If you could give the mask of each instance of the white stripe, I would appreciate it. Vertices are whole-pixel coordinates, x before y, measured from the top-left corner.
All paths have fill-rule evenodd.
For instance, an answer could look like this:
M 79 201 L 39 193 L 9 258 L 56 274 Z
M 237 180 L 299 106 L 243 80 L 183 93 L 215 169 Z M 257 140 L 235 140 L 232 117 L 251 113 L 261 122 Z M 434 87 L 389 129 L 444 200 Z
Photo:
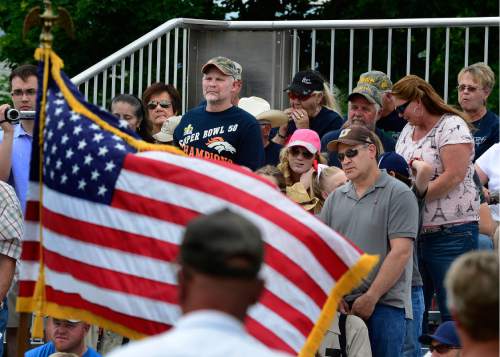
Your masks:
M 19 267 L 20 277 L 19 281 L 38 281 L 39 269 L 40 266 L 38 261 L 36 262 L 24 260 L 20 262 Z
M 117 189 L 132 193 L 140 193 L 145 197 L 199 211 L 204 214 L 226 207 L 248 218 L 260 228 L 264 241 L 281 252 L 301 267 L 308 267 L 306 273 L 314 279 L 327 295 L 330 291 L 334 282 L 331 276 L 316 259 L 305 245 L 283 229 L 254 212 L 215 196 L 180 185 L 170 183 L 144 175 L 126 170 L 122 170 L 116 184 Z M 149 187 L 145 191 L 144 186 Z
M 305 336 L 286 320 L 284 319 L 274 311 L 259 303 L 251 307 L 248 311 L 249 316 L 275 334 L 282 340 L 288 344 L 294 351 L 300 351 L 304 344 L 306 339 Z
M 145 157 L 181 167 L 187 170 L 191 170 L 216 180 L 222 181 L 227 184 L 242 190 L 250 195 L 263 200 L 309 228 L 317 234 L 349 267 L 357 263 L 360 257 L 359 252 L 349 244 L 346 244 L 345 239 L 339 235 L 329 227 L 321 222 L 315 217 L 290 200 L 284 195 L 249 174 L 242 174 L 224 166 L 215 164 L 209 161 L 196 158 L 177 155 L 161 152 L 150 151 L 136 154 L 138 156 Z
M 81 281 L 68 274 L 57 272 L 45 267 L 46 285 L 50 286 L 57 290 L 67 293 L 75 293 L 81 296 L 85 300 L 97 305 L 106 307 L 119 313 L 165 324 L 172 324 L 177 320 L 180 315 L 180 309 L 178 305 L 171 304 L 112 290 L 98 287 L 92 284 Z
M 44 228 L 44 247 L 50 251 L 76 261 L 100 268 L 107 269 L 124 274 L 128 274 L 147 279 L 164 283 L 173 284 L 177 284 L 175 264 L 144 256 L 118 250 L 86 242 L 79 241 Z
M 39 224 L 32 221 L 25 221 L 24 228 L 23 241 L 38 242 L 39 240 L 39 236 L 38 238 L 39 232 Z
M 183 226 L 116 208 L 63 194 L 46 187 L 44 191 L 44 207 L 56 213 L 81 221 L 119 230 L 126 232 L 154 238 L 168 243 L 179 244 L 181 235 L 184 230 Z

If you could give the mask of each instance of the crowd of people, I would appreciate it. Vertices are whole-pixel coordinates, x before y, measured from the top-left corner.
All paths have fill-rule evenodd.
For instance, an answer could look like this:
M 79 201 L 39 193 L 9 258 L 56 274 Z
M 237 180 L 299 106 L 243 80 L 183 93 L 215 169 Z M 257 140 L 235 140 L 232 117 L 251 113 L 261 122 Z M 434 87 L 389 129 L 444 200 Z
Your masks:
M 421 342 L 429 345 L 432 356 L 486 356 L 498 349 L 498 257 L 493 251 L 498 244 L 500 172 L 499 116 L 487 109 L 487 101 L 495 84 L 495 76 L 488 64 L 478 63 L 463 68 L 457 76 L 459 108 L 447 104 L 429 83 L 416 75 L 407 75 L 395 83 L 383 72 L 372 71 L 361 74 L 356 86 L 348 96 L 347 113 L 343 118 L 341 107 L 323 76 L 315 70 L 298 71 L 286 90 L 290 106 L 283 110 L 276 110 L 263 98 L 252 96 L 239 98 L 243 87 L 243 67 L 228 57 L 214 57 L 201 68 L 203 101 L 182 115 L 180 93 L 171 84 L 153 83 L 139 97 L 122 93 L 111 100 L 111 112 L 124 121 L 143 141 L 178 146 L 189 156 L 228 162 L 243 166 L 273 183 L 277 189 L 366 252 L 380 256 L 379 263 L 362 284 L 341 300 L 336 318 L 317 352 L 318 356 L 422 356 Z M 184 355 L 191 343 L 204 344 L 203 354 L 279 355 L 251 341 L 241 327 L 247 308 L 257 300 L 263 286 L 257 274 L 262 262 L 263 247 L 260 234 L 252 224 L 230 212 L 224 211 L 194 221 L 188 226 L 181 249 L 180 302 L 184 315 L 174 330 L 152 340 L 117 351 L 112 356 L 151 355 L 162 352 Z M 15 267 L 21 252 L 22 218 L 25 211 L 33 127 L 33 120 L 21 120 L 18 126 L 3 119 L 9 104 L 0 107 L 0 301 L 0 333 L 7 336 L 7 357 L 16 356 L 15 338 L 19 322 L 15 309 L 17 289 Z M 90 326 L 81 321 L 49 319 L 47 326 L 48 343 L 26 354 L 32 357 L 64 352 L 85 356 L 99 355 L 84 340 Z M 23 111 L 36 109 L 37 69 L 31 65 L 23 65 L 12 71 L 10 82 L 13 107 Z M 190 244 L 200 244 L 207 235 L 222 240 L 205 250 L 222 268 L 216 272 L 190 255 Z M 440 313 L 441 326 L 433 334 L 428 313 L 437 308 Z M 245 269 L 241 282 L 228 272 Z M 216 244 L 226 244 L 226 251 L 214 251 Z M 234 267 L 229 254 L 242 258 Z M 126 339 L 119 338 L 113 345 L 127 343 Z M 496 313 L 489 313 L 496 303 Z

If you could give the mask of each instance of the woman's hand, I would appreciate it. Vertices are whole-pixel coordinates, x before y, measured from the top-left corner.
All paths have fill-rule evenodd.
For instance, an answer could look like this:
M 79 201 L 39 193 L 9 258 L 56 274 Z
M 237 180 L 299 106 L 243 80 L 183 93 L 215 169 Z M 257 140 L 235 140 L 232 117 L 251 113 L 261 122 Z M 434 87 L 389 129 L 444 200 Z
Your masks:
M 289 115 L 289 118 L 294 121 L 297 128 L 300 129 L 309 129 L 310 119 L 307 113 L 304 109 L 292 109 Z
M 311 187 L 312 177 L 312 173 L 315 171 L 313 167 L 306 172 L 301 175 L 300 180 L 300 181 L 306 190 L 307 190 Z

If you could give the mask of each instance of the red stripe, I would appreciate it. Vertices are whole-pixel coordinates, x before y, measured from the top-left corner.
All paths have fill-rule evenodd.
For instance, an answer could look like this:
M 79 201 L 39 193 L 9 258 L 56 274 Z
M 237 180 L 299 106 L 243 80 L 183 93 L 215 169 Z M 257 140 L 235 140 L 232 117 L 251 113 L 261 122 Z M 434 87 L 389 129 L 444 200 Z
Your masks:
M 77 240 L 136 254 L 171 262 L 175 260 L 178 252 L 178 245 L 145 236 L 94 224 L 71 218 L 54 212 L 44 207 L 43 212 L 44 222 L 44 226 L 54 232 Z
M 26 208 L 25 219 L 29 221 L 38 222 L 39 220 L 39 200 L 35 201 L 29 200 L 28 202 L 27 200 Z
M 166 331 L 170 326 L 168 325 L 120 313 L 103 306 L 92 303 L 84 299 L 80 295 L 73 293 L 67 293 L 56 290 L 49 286 L 46 286 L 46 293 L 47 301 L 55 303 L 59 305 L 85 310 L 111 321 L 120 324 L 143 334 L 150 335 L 154 335 Z
M 289 353 L 296 356 L 299 351 L 296 351 L 280 338 L 272 331 L 260 323 L 250 317 L 247 316 L 245 323 L 246 327 L 250 334 L 269 347 L 275 349 Z
M 295 308 L 291 306 L 280 298 L 268 290 L 264 290 L 259 302 L 270 309 L 287 321 L 299 331 L 302 335 L 307 336 L 310 332 L 314 326 L 313 322 L 303 313 Z
M 22 247 L 21 260 L 24 261 L 38 261 L 40 257 L 40 243 L 35 241 L 23 241 L 22 243 Z
M 36 282 L 32 281 L 22 280 L 19 283 L 19 288 L 18 297 L 32 297 L 34 293 L 35 287 Z
M 116 208 L 119 208 L 146 216 L 155 218 L 184 226 L 191 220 L 199 215 L 199 212 L 189 209 L 142 196 L 140 195 L 127 192 L 116 189 L 114 193 L 111 205 Z
M 62 273 L 67 273 L 77 279 L 102 288 L 144 297 L 154 300 L 176 304 L 177 302 L 177 286 L 143 278 L 128 274 L 116 272 L 105 268 L 92 266 L 88 264 L 73 260 L 48 250 L 44 248 L 44 254 L 46 266 L 55 271 Z
M 202 174 L 193 171 L 188 168 L 177 166 L 156 160 L 132 155 L 127 155 L 124 162 L 125 169 L 153 177 L 160 180 L 188 187 L 223 199 L 256 213 L 277 225 L 303 243 L 311 252 L 324 268 L 337 280 L 341 277 L 348 267 L 316 233 L 306 226 L 286 213 L 272 206 L 267 202 L 231 185 Z

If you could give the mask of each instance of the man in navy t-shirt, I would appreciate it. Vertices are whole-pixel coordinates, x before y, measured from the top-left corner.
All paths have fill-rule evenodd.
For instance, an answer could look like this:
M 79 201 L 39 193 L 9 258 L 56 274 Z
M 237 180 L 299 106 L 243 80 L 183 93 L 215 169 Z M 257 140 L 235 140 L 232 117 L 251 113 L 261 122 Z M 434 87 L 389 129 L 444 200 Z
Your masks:
M 499 142 L 499 117 L 494 113 L 486 109 L 487 100 L 495 84 L 495 75 L 489 66 L 485 63 L 479 62 L 464 68 L 458 73 L 458 98 L 461 108 L 469 117 L 470 121 L 477 130 L 472 133 L 475 140 L 475 160 L 494 144 Z
M 85 341 L 85 337 L 89 329 L 89 325 L 87 323 L 77 320 L 64 320 L 48 317 L 46 332 L 50 342 L 47 343 L 41 346 L 30 350 L 25 353 L 25 357 L 47 357 L 56 352 L 72 353 L 82 357 L 101 357 L 101 355 L 91 348 L 86 346 Z
M 395 151 L 395 141 L 390 137 L 384 134 L 383 131 L 376 127 L 376 123 L 380 117 L 382 106 L 382 99 L 380 93 L 377 88 L 369 84 L 362 84 L 357 86 L 348 97 L 349 104 L 348 111 L 348 121 L 343 125 L 346 127 L 352 124 L 359 124 L 365 126 L 376 134 L 380 140 L 383 147 L 384 151 Z M 341 129 L 328 132 L 321 140 L 321 144 L 322 152 L 329 151 L 328 156 L 328 162 L 329 166 L 334 166 L 341 167 L 336 152 L 328 149 L 328 143 L 339 138 Z
M 182 118 L 174 133 L 174 141 L 190 156 L 212 159 L 222 161 L 231 162 L 242 165 L 254 170 L 262 166 L 264 161 L 264 150 L 259 125 L 256 119 L 246 111 L 235 106 L 230 101 L 238 88 L 236 80 L 242 70 L 231 60 L 224 57 L 215 57 L 208 61 L 202 68 L 203 77 L 202 82 L 203 94 L 206 100 L 206 106 L 199 106 L 187 112 Z

